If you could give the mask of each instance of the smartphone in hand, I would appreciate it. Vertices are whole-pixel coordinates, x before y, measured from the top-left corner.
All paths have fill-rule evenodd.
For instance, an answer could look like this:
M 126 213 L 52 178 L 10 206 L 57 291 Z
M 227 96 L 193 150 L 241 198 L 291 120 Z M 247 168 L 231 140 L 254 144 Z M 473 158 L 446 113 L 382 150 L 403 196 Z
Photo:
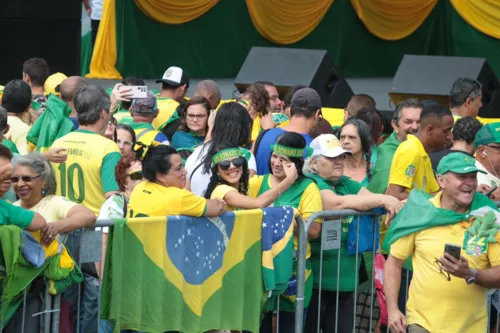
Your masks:
M 449 254 L 455 258 L 455 259 L 460 260 L 461 251 L 461 247 L 458 245 L 452 244 L 448 244 L 448 242 L 445 246 L 444 252 Z

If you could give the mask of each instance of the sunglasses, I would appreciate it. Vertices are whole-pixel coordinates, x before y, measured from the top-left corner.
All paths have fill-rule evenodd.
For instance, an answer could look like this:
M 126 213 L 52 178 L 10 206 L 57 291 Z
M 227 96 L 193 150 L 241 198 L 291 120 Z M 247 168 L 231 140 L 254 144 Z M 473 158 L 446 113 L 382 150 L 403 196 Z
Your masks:
M 35 179 L 40 177 L 42 175 L 39 175 L 35 176 L 20 176 L 22 177 L 15 176 L 11 177 L 11 182 L 14 183 L 18 183 L 21 179 L 24 183 L 31 182 Z
M 247 160 L 243 157 L 239 157 L 231 161 L 223 161 L 217 164 L 217 165 L 221 170 L 225 171 L 229 169 L 231 165 L 231 163 L 234 167 L 239 168 L 241 168 L 246 161 Z
M 138 170 L 140 171 L 136 171 L 129 173 L 129 175 L 130 179 L 134 181 L 140 180 L 144 179 L 143 178 L 142 170 Z

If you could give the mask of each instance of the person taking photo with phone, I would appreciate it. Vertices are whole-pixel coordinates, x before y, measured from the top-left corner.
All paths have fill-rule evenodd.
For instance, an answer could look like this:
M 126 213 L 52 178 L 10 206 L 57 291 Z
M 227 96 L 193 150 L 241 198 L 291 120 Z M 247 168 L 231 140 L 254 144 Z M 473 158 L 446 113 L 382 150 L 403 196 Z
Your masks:
M 432 197 L 422 191 L 416 190 L 412 191 L 405 206 L 396 217 L 390 226 L 384 241 L 384 247 L 390 254 L 385 265 L 384 282 L 384 291 L 387 299 L 388 323 L 392 333 L 405 333 L 408 328 L 408 333 L 447 332 L 475 333 L 487 331 L 488 319 L 486 296 L 488 288 L 500 288 L 500 245 L 495 236 L 497 232 L 496 227 L 489 227 L 491 237 L 480 237 L 472 226 L 474 221 L 481 223 L 481 230 L 488 225 L 484 220 L 490 216 L 494 221 L 499 214 L 495 203 L 485 196 L 477 192 L 477 174 L 483 171 L 476 167 L 474 158 L 461 152 L 453 152 L 443 158 L 437 168 L 437 181 L 441 189 L 436 196 Z M 398 296 L 401 280 L 401 272 L 404 261 L 412 255 L 413 277 L 410 285 L 405 317 L 398 308 Z M 490 213 L 485 217 L 485 210 L 494 210 L 495 214 Z

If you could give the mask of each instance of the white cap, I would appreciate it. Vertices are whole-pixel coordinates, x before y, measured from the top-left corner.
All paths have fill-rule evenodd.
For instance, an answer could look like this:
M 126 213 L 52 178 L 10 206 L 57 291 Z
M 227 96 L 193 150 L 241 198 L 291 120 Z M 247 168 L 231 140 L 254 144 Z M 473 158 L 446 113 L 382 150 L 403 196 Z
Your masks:
M 172 66 L 165 71 L 165 72 L 162 78 L 163 79 L 156 80 L 156 83 L 159 83 L 164 82 L 173 86 L 177 86 L 187 84 L 189 85 L 189 79 L 187 75 L 180 67 Z
M 322 134 L 314 139 L 310 144 L 310 146 L 313 150 L 313 156 L 321 155 L 327 157 L 337 157 L 343 154 L 350 154 L 352 153 L 343 149 L 340 142 L 336 136 L 332 134 Z

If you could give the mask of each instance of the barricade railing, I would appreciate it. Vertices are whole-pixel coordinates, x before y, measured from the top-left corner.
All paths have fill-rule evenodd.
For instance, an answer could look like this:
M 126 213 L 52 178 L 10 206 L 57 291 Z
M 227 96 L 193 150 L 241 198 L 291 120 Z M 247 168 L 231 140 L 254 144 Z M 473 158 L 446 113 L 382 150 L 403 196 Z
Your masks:
M 327 250 L 337 250 L 336 289 L 332 291 L 335 295 L 335 314 L 328 313 L 329 319 L 335 318 L 335 329 L 330 328 L 328 332 L 344 332 L 343 327 L 339 327 L 339 320 L 344 319 L 339 317 L 340 283 L 340 275 L 350 272 L 341 272 L 341 262 L 342 258 L 340 250 L 342 237 L 342 218 L 357 218 L 356 246 L 358 246 L 360 231 L 360 216 L 365 215 L 374 216 L 374 230 L 378 229 L 380 225 L 379 215 L 371 212 L 362 212 L 351 210 L 331 210 L 317 212 L 311 215 L 305 223 L 298 215 L 296 219 L 297 225 L 298 247 L 296 254 L 297 264 L 297 285 L 296 294 L 295 333 L 312 333 L 321 332 L 323 269 L 323 253 Z M 381 253 L 374 233 L 373 238 L 374 246 L 368 254 L 372 256 L 374 262 L 368 263 L 362 258 L 363 254 L 356 252 L 354 260 L 355 264 L 354 279 L 358 281 L 361 261 L 365 261 L 366 268 L 371 268 L 371 272 L 368 272 L 368 281 L 361 285 L 354 283 L 354 290 L 351 291 L 353 299 L 352 306 L 352 323 L 346 326 L 352 326 L 351 332 L 382 332 L 376 324 L 379 319 L 379 314 L 376 310 L 376 295 L 374 281 L 375 262 L 374 256 Z M 313 331 L 304 330 L 304 318 L 306 253 L 308 238 L 308 232 L 313 222 L 318 218 L 325 219 L 322 225 L 319 276 L 320 278 L 317 291 L 317 300 L 312 299 L 307 315 L 308 321 L 315 320 L 317 329 Z M 74 242 L 78 241 L 79 249 L 77 259 L 78 265 L 100 263 L 100 272 L 103 273 L 102 256 L 102 228 L 114 226 L 113 220 L 99 220 L 93 229 L 80 230 L 72 233 L 79 235 Z M 61 295 L 51 296 L 46 285 L 44 293 L 43 310 L 29 315 L 25 309 L 28 290 L 25 290 L 22 312 L 23 317 L 21 329 L 17 332 L 27 332 L 24 323 L 28 315 L 42 319 L 43 333 L 59 333 L 59 329 L 61 306 Z M 87 333 L 80 330 L 80 322 L 82 295 L 80 285 L 77 289 L 76 305 L 77 309 L 75 333 Z M 492 290 L 489 294 L 488 301 L 488 317 L 492 317 L 490 304 L 492 300 L 498 308 L 499 301 L 499 295 Z M 313 301 L 317 301 L 318 317 L 310 319 L 313 314 L 310 310 Z M 405 288 L 406 293 L 404 299 L 406 300 L 410 280 L 407 274 L 406 280 L 402 281 L 401 286 Z M 497 310 L 496 321 L 496 333 L 500 333 L 500 316 Z M 280 317 L 278 309 L 276 318 L 277 326 L 276 332 L 279 332 Z M 97 318 L 96 327 L 99 327 L 99 308 L 100 302 L 97 302 Z M 71 240 L 65 239 L 68 246 L 72 247 Z M 364 313 L 364 306 L 369 307 L 369 313 Z M 362 300 L 364 302 L 363 307 L 358 303 Z M 0 322 L 0 332 L 3 328 L 1 320 Z M 389 332 L 388 326 L 384 332 Z M 360 296 L 364 295 L 364 300 Z M 363 319 L 368 319 L 365 323 Z M 343 315 L 345 319 L 345 310 Z

